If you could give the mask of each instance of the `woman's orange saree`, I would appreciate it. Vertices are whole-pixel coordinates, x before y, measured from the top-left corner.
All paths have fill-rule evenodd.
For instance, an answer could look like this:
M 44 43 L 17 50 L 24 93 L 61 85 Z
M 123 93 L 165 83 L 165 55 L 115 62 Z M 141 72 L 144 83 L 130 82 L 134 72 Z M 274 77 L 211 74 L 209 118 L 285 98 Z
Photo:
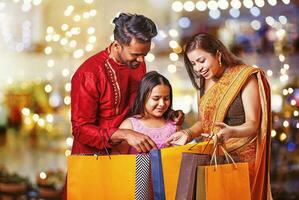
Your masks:
M 239 94 L 251 75 L 256 75 L 258 80 L 260 100 L 261 102 L 261 120 L 259 132 L 256 136 L 243 138 L 233 138 L 228 140 L 225 145 L 229 152 L 234 155 L 239 157 L 241 161 L 249 162 L 249 168 L 251 191 L 252 200 L 261 200 L 272 199 L 270 185 L 269 169 L 271 136 L 270 137 L 271 119 L 270 94 L 270 87 L 263 72 L 258 68 L 243 65 L 229 68 L 227 68 L 222 77 L 202 96 L 199 107 L 203 130 L 204 133 L 217 133 L 220 129 L 214 126 L 214 122 L 224 122 L 227 112 L 235 98 Z

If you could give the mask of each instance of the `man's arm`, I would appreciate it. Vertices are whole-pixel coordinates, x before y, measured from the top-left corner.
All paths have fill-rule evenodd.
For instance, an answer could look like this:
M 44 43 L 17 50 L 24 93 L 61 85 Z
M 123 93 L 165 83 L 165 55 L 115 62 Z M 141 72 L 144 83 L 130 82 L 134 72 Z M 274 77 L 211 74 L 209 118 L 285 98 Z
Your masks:
M 71 104 L 72 120 L 72 127 L 73 135 L 76 140 L 82 144 L 98 149 L 102 149 L 106 147 L 110 147 L 109 139 L 112 134 L 118 129 L 114 128 L 104 128 L 98 127 L 98 119 L 97 118 L 99 110 L 98 109 L 99 92 L 97 88 L 97 80 L 93 73 L 89 72 L 84 72 L 75 74 L 72 80 L 72 87 L 71 94 L 72 100 Z

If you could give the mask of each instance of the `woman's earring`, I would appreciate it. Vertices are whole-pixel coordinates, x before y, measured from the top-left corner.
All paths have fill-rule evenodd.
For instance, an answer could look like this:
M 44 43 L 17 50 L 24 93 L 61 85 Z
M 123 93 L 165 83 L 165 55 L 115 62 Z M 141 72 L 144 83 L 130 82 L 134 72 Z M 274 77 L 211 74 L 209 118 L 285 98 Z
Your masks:
M 219 61 L 219 67 L 222 68 L 221 56 L 218 61 Z

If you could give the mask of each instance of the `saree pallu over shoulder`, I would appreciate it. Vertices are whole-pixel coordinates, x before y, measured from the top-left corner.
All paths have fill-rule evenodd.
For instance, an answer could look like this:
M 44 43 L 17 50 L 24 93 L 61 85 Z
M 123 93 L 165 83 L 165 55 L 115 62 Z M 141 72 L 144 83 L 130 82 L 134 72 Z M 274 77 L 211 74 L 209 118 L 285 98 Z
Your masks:
M 254 160 L 250 169 L 251 195 L 253 200 L 259 200 L 272 199 L 270 188 L 269 168 L 270 156 L 270 142 L 271 115 L 270 88 L 268 82 L 264 73 L 261 69 L 244 65 L 241 65 L 233 67 L 227 68 L 223 75 L 203 96 L 200 101 L 200 113 L 202 121 L 203 132 L 208 133 L 217 133 L 220 129 L 214 126 L 214 122 L 224 122 L 228 109 L 247 82 L 249 78 L 253 75 L 257 76 L 261 106 L 261 121 L 258 134 L 254 137 L 234 138 L 230 139 L 225 143 L 226 147 L 230 152 L 241 151 L 251 145 L 250 149 L 252 149 L 252 145 L 254 145 L 254 151 L 250 151 L 256 155 L 248 155 L 255 159 Z

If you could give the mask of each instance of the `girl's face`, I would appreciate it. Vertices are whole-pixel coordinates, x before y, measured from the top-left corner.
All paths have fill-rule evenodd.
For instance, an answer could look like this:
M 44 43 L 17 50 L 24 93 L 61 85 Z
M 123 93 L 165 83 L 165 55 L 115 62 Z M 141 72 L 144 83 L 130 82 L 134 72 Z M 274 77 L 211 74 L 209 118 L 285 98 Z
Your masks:
M 169 107 L 171 102 L 170 101 L 170 90 L 169 86 L 161 84 L 154 87 L 147 98 L 146 102 L 145 103 L 145 117 L 151 117 L 158 118 L 162 117 Z
M 189 60 L 193 67 L 193 70 L 197 77 L 201 76 L 206 79 L 211 79 L 217 77 L 219 78 L 219 73 L 222 71 L 218 61 L 220 57 L 219 58 L 219 53 L 216 54 L 216 56 L 214 56 L 207 52 L 202 50 L 203 49 L 196 49 L 186 54 Z

